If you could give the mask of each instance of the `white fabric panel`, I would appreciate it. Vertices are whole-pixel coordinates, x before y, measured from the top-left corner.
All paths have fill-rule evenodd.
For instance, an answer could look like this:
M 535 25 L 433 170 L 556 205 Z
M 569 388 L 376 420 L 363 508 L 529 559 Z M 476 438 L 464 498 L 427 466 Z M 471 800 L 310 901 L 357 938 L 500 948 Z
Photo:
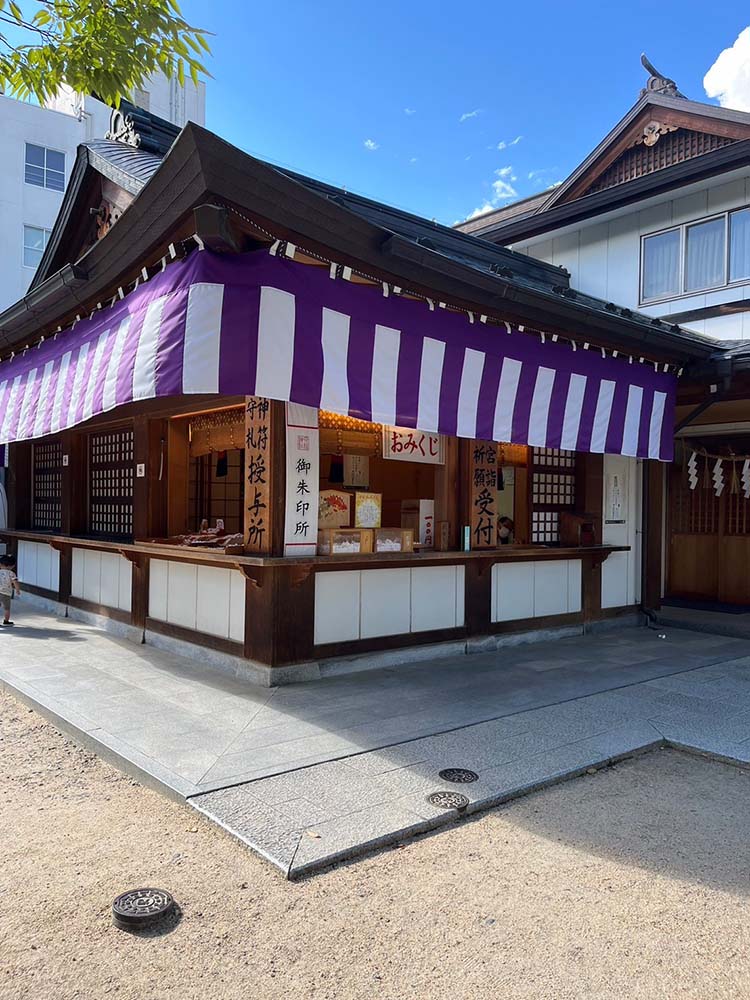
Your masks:
M 555 378 L 555 370 L 540 366 L 538 370 L 533 393 L 530 414 L 528 437 L 528 445 L 543 447 L 547 444 L 547 426 L 549 415 L 550 402 Z
M 20 416 L 16 433 L 20 436 L 24 433 L 27 423 L 29 415 L 29 409 L 34 393 L 37 377 L 38 368 L 34 368 L 28 374 L 24 387 L 21 391 L 22 395 L 21 402 Z
M 244 642 L 245 632 L 245 576 L 237 571 L 231 571 L 229 624 L 229 637 L 232 641 Z
M 493 622 L 498 622 L 531 618 L 534 614 L 534 564 L 529 562 L 515 564 L 507 563 L 497 563 L 492 566 L 491 589 L 492 594 L 491 605 Z
M 462 437 L 474 438 L 476 434 L 477 411 L 478 401 L 485 361 L 485 354 L 467 347 L 464 356 L 464 361 L 459 392 L 457 434 Z
M 197 566 L 183 563 L 169 562 L 169 581 L 167 599 L 167 621 L 193 630 L 196 626 L 197 585 Z
M 641 386 L 629 385 L 625 418 L 622 448 L 622 454 L 628 456 L 635 456 L 637 451 L 643 396 L 643 390 Z
M 289 400 L 291 386 L 295 331 L 295 298 L 293 294 L 274 288 L 261 286 L 258 334 L 257 371 L 255 395 L 284 400 Z
M 349 407 L 349 397 L 347 371 L 350 324 L 350 316 L 324 307 L 322 317 L 322 334 L 323 374 L 321 396 L 321 408 L 348 415 Z
M 495 411 L 493 436 L 495 440 L 508 442 L 511 438 L 513 417 L 519 381 L 523 364 L 516 359 L 505 358 L 503 362 L 499 384 Z
M 607 432 L 614 398 L 615 382 L 608 380 L 601 380 L 592 430 L 590 450 L 593 453 L 603 453 L 605 449 Z
M 390 425 L 397 424 L 396 403 L 398 361 L 401 335 L 400 331 L 386 326 L 376 325 L 375 330 L 371 387 L 372 405 L 372 420 Z
M 125 318 L 120 324 L 116 333 L 116 338 L 108 364 L 103 393 L 103 407 L 106 412 L 116 406 L 116 391 L 120 364 L 130 324 L 130 318 Z
M 231 585 L 230 570 L 211 566 L 199 566 L 197 574 L 197 599 L 195 628 L 201 632 L 225 638 L 229 638 L 229 624 L 230 590 Z
M 567 609 L 569 613 L 576 613 L 581 611 L 582 607 L 582 563 L 580 559 L 568 560 L 568 605 Z
M 97 341 L 91 371 L 87 383 L 84 401 L 83 418 L 85 420 L 91 417 L 93 410 L 93 402 L 94 396 L 98 383 L 98 377 L 107 341 L 110 335 L 110 331 L 108 330 L 102 333 Z
M 5 441 L 15 409 L 16 399 L 23 376 L 19 375 L 14 378 L 9 395 L 5 413 L 2 420 L 2 426 L 0 429 L 0 440 Z
M 420 371 L 417 426 L 420 430 L 434 432 L 438 430 L 440 393 L 445 352 L 445 343 L 434 339 L 425 337 L 423 343 Z
M 650 421 L 648 457 L 656 459 L 660 458 L 661 444 L 661 435 L 667 397 L 665 393 L 655 391 Z
M 189 289 L 186 313 L 183 359 L 183 393 L 219 392 L 220 335 L 224 290 L 224 285 L 203 282 L 194 284 Z
M 67 413 L 62 424 L 63 429 L 74 425 L 77 408 L 77 402 L 81 393 L 89 346 L 88 342 L 80 348 L 75 364 L 75 370 L 71 395 Z
M 148 305 L 140 335 L 135 361 L 133 377 L 133 400 L 155 397 L 156 391 L 156 360 L 162 314 L 167 301 L 167 296 L 163 296 Z
M 60 430 L 62 418 L 62 404 L 67 381 L 70 360 L 72 352 L 68 350 L 61 359 L 53 404 L 51 423 L 51 432 L 54 433 Z
M 34 438 L 40 436 L 44 433 L 44 424 L 47 408 L 50 383 L 54 366 L 54 360 L 50 360 L 45 365 L 43 373 L 40 391 L 37 402 L 33 433 Z
M 577 445 L 583 404 L 587 380 L 586 376 L 571 374 L 564 413 L 562 434 L 560 448 L 567 450 L 575 450 Z

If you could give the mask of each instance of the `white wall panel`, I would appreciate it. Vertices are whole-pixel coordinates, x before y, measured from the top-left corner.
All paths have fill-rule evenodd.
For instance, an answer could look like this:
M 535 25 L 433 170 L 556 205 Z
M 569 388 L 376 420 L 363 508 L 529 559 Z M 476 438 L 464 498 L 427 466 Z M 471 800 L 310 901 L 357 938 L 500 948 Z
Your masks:
M 534 618 L 567 613 L 568 609 L 568 561 L 546 561 L 534 564 Z
M 240 571 L 219 567 L 197 565 L 153 558 L 150 563 L 149 584 L 149 617 L 195 631 L 239 642 L 244 641 L 245 621 L 245 580 Z
M 59 589 L 59 551 L 53 548 L 45 542 L 41 543 L 21 540 L 18 544 L 17 563 L 17 574 L 20 582 L 39 587 L 56 593 Z
M 462 566 L 432 566 L 411 569 L 411 632 L 417 632 L 456 627 L 464 625 L 463 602 L 463 591 L 464 583 Z M 457 593 L 460 585 L 461 593 L 460 602 Z
M 567 609 L 569 613 L 576 613 L 582 611 L 582 560 L 574 559 L 567 562 L 568 572 L 568 607 Z
M 411 572 L 409 568 L 399 568 L 368 571 L 361 571 L 360 576 L 360 638 L 364 638 L 409 633 L 411 626 Z
M 148 611 L 149 617 L 162 621 L 168 621 L 167 599 L 169 584 L 169 563 L 165 560 L 151 558 L 149 568 L 149 594 Z
M 129 612 L 131 608 L 132 564 L 117 553 L 79 548 L 72 548 L 71 596 L 99 605 Z
M 530 618 L 534 616 L 534 562 L 524 562 L 522 563 L 495 563 L 492 568 L 492 621 L 497 622 Z
M 316 645 L 358 639 L 360 632 L 359 625 L 360 603 L 360 571 L 343 571 L 341 572 L 324 572 L 315 574 L 315 607 L 314 640 Z

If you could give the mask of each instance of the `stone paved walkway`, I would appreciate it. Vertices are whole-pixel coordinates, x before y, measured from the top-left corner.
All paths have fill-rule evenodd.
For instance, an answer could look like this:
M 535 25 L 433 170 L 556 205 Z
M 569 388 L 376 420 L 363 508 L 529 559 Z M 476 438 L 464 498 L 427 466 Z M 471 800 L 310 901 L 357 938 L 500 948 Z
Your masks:
M 17 615 L 18 628 L 0 633 L 0 684 L 28 701 L 98 753 L 206 813 L 293 878 L 333 861 L 456 819 L 455 809 L 436 809 L 426 802 L 427 794 L 442 789 L 458 790 L 469 798 L 468 812 L 484 808 L 527 790 L 664 741 L 743 762 L 750 761 L 750 646 L 743 640 L 669 629 L 664 639 L 656 631 L 634 628 L 354 674 L 275 689 L 257 688 L 197 662 L 113 638 L 91 627 L 25 610 Z M 441 781 L 438 771 L 455 766 L 476 770 L 480 780 L 460 787 Z

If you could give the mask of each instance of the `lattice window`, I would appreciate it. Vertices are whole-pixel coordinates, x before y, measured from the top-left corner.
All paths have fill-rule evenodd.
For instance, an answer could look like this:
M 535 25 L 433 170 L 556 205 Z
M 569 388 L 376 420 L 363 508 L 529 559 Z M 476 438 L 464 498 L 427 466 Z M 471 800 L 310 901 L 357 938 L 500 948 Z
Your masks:
M 47 531 L 61 530 L 62 458 L 62 444 L 59 440 L 50 442 L 34 443 L 33 448 L 32 515 L 32 529 Z
M 726 508 L 725 535 L 750 535 L 750 500 L 745 499 L 743 492 L 731 492 L 726 495 Z
M 559 541 L 559 513 L 555 511 L 550 511 L 532 510 L 532 542 L 539 543 L 554 543 Z
M 571 509 L 575 503 L 575 474 L 576 452 L 549 448 L 532 448 L 531 490 L 532 509 L 531 518 L 531 540 L 536 543 L 553 544 L 559 541 L 559 514 L 562 509 Z
M 89 436 L 89 531 L 95 535 L 119 538 L 131 537 L 133 532 L 134 440 L 132 428 L 103 433 L 93 434 Z
M 673 480 L 672 499 L 672 530 L 677 533 L 692 534 L 715 534 L 719 532 L 721 499 L 716 497 L 713 488 L 699 485 L 695 490 L 690 490 L 685 482 Z

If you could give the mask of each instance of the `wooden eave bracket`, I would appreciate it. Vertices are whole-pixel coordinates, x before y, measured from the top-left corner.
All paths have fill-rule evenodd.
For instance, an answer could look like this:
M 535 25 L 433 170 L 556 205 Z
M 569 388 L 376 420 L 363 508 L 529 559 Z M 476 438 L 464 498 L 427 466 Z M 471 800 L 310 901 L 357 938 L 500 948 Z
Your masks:
M 258 589 L 262 589 L 265 572 L 263 567 L 249 565 L 238 562 L 234 564 L 235 568 L 241 572 L 253 588 Z

